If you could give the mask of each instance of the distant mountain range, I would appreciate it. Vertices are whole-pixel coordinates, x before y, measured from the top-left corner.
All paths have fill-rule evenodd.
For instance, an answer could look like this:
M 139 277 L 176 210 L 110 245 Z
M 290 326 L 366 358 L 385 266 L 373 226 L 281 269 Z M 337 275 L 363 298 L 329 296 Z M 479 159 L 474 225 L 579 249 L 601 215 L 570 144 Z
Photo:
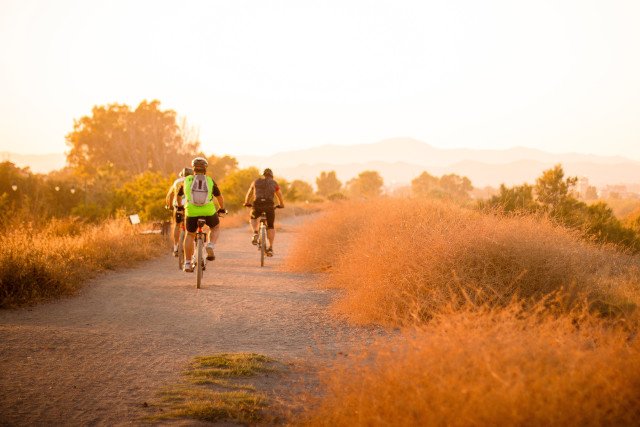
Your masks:
M 396 185 L 407 183 L 425 170 L 434 175 L 454 173 L 469 177 L 476 187 L 497 186 L 502 183 L 510 185 L 535 181 L 542 171 L 560 162 L 568 175 L 586 176 L 593 185 L 640 183 L 640 162 L 617 156 L 603 156 L 575 153 L 556 154 L 530 148 L 518 147 L 501 150 L 448 149 L 437 148 L 412 138 L 395 138 L 381 141 L 376 143 L 344 146 L 338 145 L 327 145 L 307 149 L 279 153 L 271 156 L 238 156 L 241 167 L 253 165 L 272 168 L 279 175 L 289 179 L 304 179 L 312 183 L 322 170 L 335 170 L 339 178 L 345 182 L 365 170 L 378 170 L 387 184 Z
M 326 145 L 307 149 L 284 152 L 269 156 L 237 156 L 241 167 L 256 166 L 260 168 L 271 167 L 277 175 L 290 179 L 303 179 L 313 183 L 321 171 L 335 170 L 339 178 L 345 182 L 365 170 L 378 170 L 388 186 L 408 184 L 414 178 L 424 171 L 437 176 L 447 173 L 454 173 L 469 177 L 476 187 L 520 184 L 524 182 L 533 183 L 542 171 L 560 162 L 568 175 L 588 177 L 592 185 L 601 186 L 609 184 L 640 184 L 640 162 L 617 156 L 603 156 L 575 153 L 554 154 L 535 149 L 518 147 L 503 150 L 441 149 L 411 138 L 393 138 L 370 144 L 348 145 Z M 0 161 L 9 160 L 20 166 L 29 166 L 33 172 L 44 173 L 65 167 L 65 155 L 61 153 L 34 155 L 23 155 L 0 151 Z

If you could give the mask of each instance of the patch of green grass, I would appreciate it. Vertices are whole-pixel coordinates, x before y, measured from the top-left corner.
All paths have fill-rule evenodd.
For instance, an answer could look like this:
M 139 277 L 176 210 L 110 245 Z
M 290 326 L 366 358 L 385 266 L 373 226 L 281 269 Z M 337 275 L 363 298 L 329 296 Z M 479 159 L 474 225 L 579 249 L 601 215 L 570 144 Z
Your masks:
M 259 421 L 262 417 L 262 410 L 269 404 L 265 394 L 257 391 L 253 385 L 246 383 L 247 379 L 261 374 L 275 371 L 275 360 L 262 355 L 251 353 L 222 353 L 194 358 L 187 370 L 183 372 L 184 378 L 179 384 L 166 388 L 159 393 L 160 402 L 154 406 L 160 409 L 162 413 L 146 418 L 150 421 L 184 418 L 212 421 L 228 420 L 243 423 L 251 423 Z

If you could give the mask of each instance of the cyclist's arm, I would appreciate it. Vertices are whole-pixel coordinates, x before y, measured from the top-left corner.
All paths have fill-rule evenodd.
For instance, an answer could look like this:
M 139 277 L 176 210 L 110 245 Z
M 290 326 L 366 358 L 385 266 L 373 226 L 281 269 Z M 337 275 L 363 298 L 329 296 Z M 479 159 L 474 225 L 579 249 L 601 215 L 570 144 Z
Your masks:
M 280 207 L 281 206 L 284 207 L 284 201 L 282 193 L 280 189 L 278 189 L 275 193 L 276 196 L 279 202 Z
M 174 186 L 172 185 L 169 190 L 166 196 L 165 200 L 165 204 L 166 206 L 170 206 L 172 205 L 174 190 Z
M 212 194 L 216 199 L 220 210 L 224 210 L 224 199 L 220 191 L 218 186 L 214 183 Z
M 245 197 L 245 204 L 249 204 L 253 202 L 253 196 L 255 189 L 255 183 L 252 183 Z

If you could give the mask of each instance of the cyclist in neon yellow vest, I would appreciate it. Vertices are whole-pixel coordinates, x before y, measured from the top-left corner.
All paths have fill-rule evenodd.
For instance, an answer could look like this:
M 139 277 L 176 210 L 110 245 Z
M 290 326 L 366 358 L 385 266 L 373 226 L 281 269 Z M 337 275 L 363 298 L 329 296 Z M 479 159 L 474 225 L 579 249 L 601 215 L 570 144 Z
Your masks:
M 185 208 L 186 220 L 185 225 L 187 233 L 184 243 L 185 251 L 184 271 L 193 272 L 194 267 L 191 262 L 194 250 L 194 241 L 198 219 L 204 219 L 209 228 L 208 237 L 208 243 L 206 247 L 207 255 L 207 260 L 215 260 L 214 248 L 219 236 L 219 219 L 218 214 L 226 214 L 223 197 L 218 187 L 211 177 L 206 175 L 208 163 L 204 157 L 197 157 L 191 162 L 195 174 L 185 177 L 183 186 L 186 204 Z M 220 207 L 217 211 L 213 200 L 214 196 Z

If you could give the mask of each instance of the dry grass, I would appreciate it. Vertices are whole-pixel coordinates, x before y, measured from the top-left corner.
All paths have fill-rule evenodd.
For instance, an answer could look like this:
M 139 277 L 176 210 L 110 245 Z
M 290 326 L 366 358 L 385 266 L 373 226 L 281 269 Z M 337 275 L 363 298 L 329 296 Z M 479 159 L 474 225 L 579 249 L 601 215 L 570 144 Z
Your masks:
M 357 323 L 376 323 L 390 325 L 405 325 L 419 323 L 428 319 L 439 311 L 471 301 L 478 304 L 489 303 L 494 306 L 504 306 L 516 297 L 533 304 L 551 293 L 561 292 L 567 309 L 586 298 L 601 311 L 630 312 L 640 301 L 640 257 L 623 254 L 611 248 L 593 245 L 581 239 L 573 232 L 546 221 L 530 217 L 501 217 L 464 209 L 450 204 L 417 200 L 381 199 L 366 203 L 348 203 L 334 208 L 305 228 L 296 244 L 288 261 L 288 268 L 295 271 L 329 271 L 325 284 L 345 290 L 334 306 L 338 313 Z
M 0 237 L 0 307 L 8 307 L 32 303 L 74 293 L 82 283 L 101 271 L 114 269 L 158 255 L 166 246 L 159 236 L 138 234 L 136 229 L 124 221 L 110 221 L 98 226 L 88 225 L 70 219 L 66 220 L 53 220 L 44 225 L 24 224 L 15 224 Z
M 436 315 L 431 322 L 417 329 L 407 329 L 400 335 L 333 367 L 323 375 L 324 393 L 322 398 L 310 398 L 311 407 L 301 424 L 334 426 L 385 425 L 403 426 L 424 425 L 475 426 L 495 425 L 518 426 L 556 425 L 569 426 L 637 425 L 640 415 L 640 344 L 626 329 L 608 325 L 593 316 L 564 315 L 556 317 L 513 304 L 503 309 L 471 309 Z

